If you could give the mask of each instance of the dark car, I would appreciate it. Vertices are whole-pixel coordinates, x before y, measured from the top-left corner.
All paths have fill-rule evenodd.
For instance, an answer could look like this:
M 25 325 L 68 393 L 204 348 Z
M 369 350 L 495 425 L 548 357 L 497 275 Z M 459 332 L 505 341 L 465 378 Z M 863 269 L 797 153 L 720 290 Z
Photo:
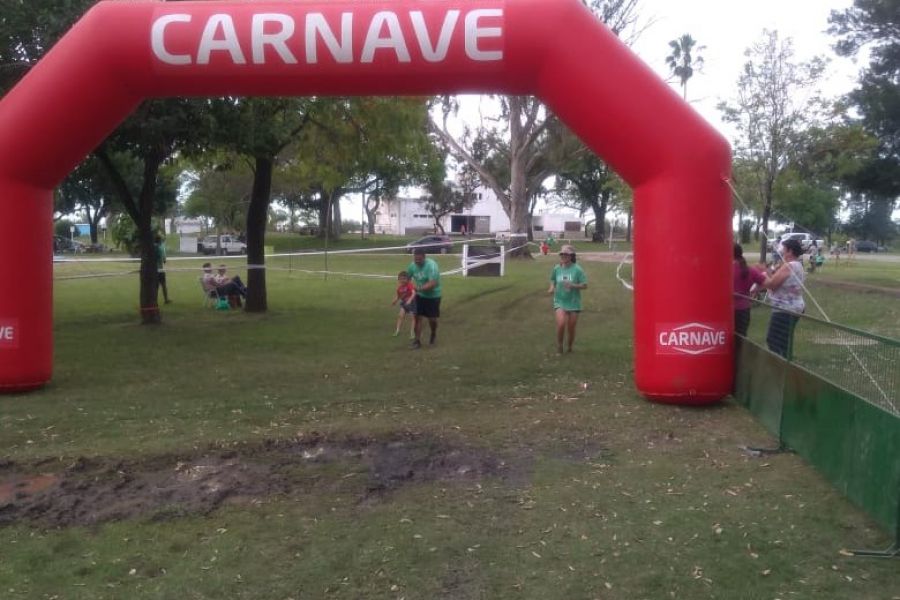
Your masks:
M 453 244 L 452 240 L 447 235 L 430 235 L 419 239 L 411 243 L 406 246 L 408 253 L 412 253 L 416 248 L 422 248 L 426 254 L 447 254 L 452 250 Z
M 855 242 L 856 249 L 858 252 L 869 253 L 875 253 L 879 251 L 878 245 L 874 242 L 865 240 Z
M 69 252 L 72 253 L 80 253 L 85 251 L 85 245 L 78 241 L 63 237 L 64 236 L 54 236 L 53 241 L 53 254 L 60 254 Z

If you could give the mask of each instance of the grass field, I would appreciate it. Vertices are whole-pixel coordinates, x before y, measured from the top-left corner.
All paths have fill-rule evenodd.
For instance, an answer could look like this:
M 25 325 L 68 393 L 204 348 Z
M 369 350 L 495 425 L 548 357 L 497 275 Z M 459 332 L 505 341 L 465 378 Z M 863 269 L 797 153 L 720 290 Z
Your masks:
M 446 277 L 438 345 L 413 353 L 404 337 L 394 338 L 393 279 L 316 273 L 323 257 L 275 259 L 268 276 L 270 312 L 261 316 L 203 308 L 196 262 L 170 262 L 171 305 L 165 306 L 160 328 L 137 325 L 137 276 L 65 279 L 128 270 L 117 264 L 58 264 L 55 291 L 56 372 L 45 390 L 0 398 L 0 482 L 46 483 L 49 501 L 0 506 L 0 597 L 47 599 L 453 599 L 869 599 L 900 598 L 898 563 L 851 558 L 841 553 L 845 547 L 886 547 L 891 539 L 794 454 L 748 457 L 739 446 L 773 444 L 751 415 L 731 402 L 700 410 L 650 404 L 634 392 L 631 376 L 631 297 L 614 278 L 615 264 L 583 261 L 590 283 L 574 354 L 556 356 L 546 280 L 555 256 L 512 262 L 505 279 Z M 822 286 L 822 300 L 842 316 L 877 326 L 895 306 Z M 406 255 L 329 256 L 330 271 L 393 275 L 409 262 Z M 439 257 L 443 271 L 458 265 L 458 256 Z

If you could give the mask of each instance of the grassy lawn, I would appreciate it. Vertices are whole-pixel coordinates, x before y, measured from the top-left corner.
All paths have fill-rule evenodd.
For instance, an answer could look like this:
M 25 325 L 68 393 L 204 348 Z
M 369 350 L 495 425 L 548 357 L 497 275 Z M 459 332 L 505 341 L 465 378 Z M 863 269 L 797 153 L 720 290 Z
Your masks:
M 574 354 L 557 357 L 546 281 L 555 256 L 510 263 L 506 279 L 446 277 L 438 345 L 413 353 L 404 337 L 394 338 L 393 275 L 408 264 L 408 255 L 329 256 L 330 277 L 324 279 L 322 256 L 276 258 L 268 275 L 270 312 L 261 316 L 205 309 L 197 278 L 200 261 L 177 262 L 168 280 L 174 304 L 165 307 L 162 327 L 138 326 L 136 276 L 62 279 L 55 284 L 56 370 L 52 384 L 37 393 L 0 397 L 0 482 L 41 474 L 65 489 L 26 510 L 0 506 L 0 598 L 73 599 L 541 599 L 882 599 L 900 596 L 898 563 L 846 557 L 842 548 L 885 548 L 892 538 L 841 497 L 824 479 L 793 454 L 749 458 L 739 447 L 774 443 L 748 412 L 729 402 L 700 410 L 650 404 L 633 391 L 631 372 L 631 295 L 614 279 L 615 264 L 583 262 L 590 281 Z M 865 312 L 869 300 L 822 287 L 836 320 L 882 321 L 890 308 Z M 113 273 L 134 267 L 78 263 L 57 266 L 57 277 Z M 458 256 L 438 257 L 444 271 L 457 267 Z M 338 273 L 388 274 L 384 279 Z M 275 243 L 277 252 L 299 248 Z

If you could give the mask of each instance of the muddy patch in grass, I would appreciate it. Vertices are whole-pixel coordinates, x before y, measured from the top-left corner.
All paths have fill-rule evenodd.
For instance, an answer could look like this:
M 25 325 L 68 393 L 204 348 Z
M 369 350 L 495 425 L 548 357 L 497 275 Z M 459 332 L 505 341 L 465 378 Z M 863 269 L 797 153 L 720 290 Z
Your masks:
M 494 477 L 520 477 L 525 459 L 506 459 L 484 450 L 412 433 L 388 439 L 358 438 L 329 439 L 325 438 L 280 441 L 200 452 L 194 455 L 153 457 L 137 461 L 115 461 L 99 459 L 79 459 L 54 471 L 49 465 L 21 465 L 9 462 L 0 464 L 0 526 L 24 521 L 45 527 L 88 525 L 133 518 L 165 519 L 185 515 L 206 514 L 226 503 L 254 503 L 276 496 L 296 497 L 322 485 L 332 486 L 350 477 L 356 482 L 349 492 L 359 494 L 360 503 L 380 499 L 404 485 L 437 481 L 463 481 Z

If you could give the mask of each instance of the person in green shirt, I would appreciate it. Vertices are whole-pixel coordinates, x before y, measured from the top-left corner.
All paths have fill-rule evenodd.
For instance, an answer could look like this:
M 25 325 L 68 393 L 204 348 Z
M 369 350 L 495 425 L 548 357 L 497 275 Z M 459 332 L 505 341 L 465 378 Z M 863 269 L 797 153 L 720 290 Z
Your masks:
M 409 278 L 416 288 L 416 312 L 415 317 L 413 349 L 422 348 L 420 342 L 422 319 L 427 318 L 429 323 L 430 331 L 430 345 L 434 345 L 436 341 L 436 335 L 440 313 L 441 294 L 440 273 L 437 263 L 432 259 L 426 258 L 424 249 L 416 248 L 414 252 L 414 260 L 406 269 Z
M 168 295 L 165 266 L 167 259 L 165 245 L 161 236 L 157 234 L 154 240 L 155 251 L 157 262 L 158 285 L 162 290 L 165 304 L 167 304 L 171 302 Z
M 578 316 L 582 309 L 581 302 L 581 290 L 587 289 L 587 278 L 582 268 L 576 264 L 576 254 L 574 248 L 570 245 L 563 245 L 559 253 L 560 263 L 554 267 L 550 277 L 550 286 L 547 293 L 553 294 L 553 307 L 555 312 L 557 347 L 559 354 L 563 353 L 566 332 L 568 332 L 567 350 L 571 353 L 575 335 Z

